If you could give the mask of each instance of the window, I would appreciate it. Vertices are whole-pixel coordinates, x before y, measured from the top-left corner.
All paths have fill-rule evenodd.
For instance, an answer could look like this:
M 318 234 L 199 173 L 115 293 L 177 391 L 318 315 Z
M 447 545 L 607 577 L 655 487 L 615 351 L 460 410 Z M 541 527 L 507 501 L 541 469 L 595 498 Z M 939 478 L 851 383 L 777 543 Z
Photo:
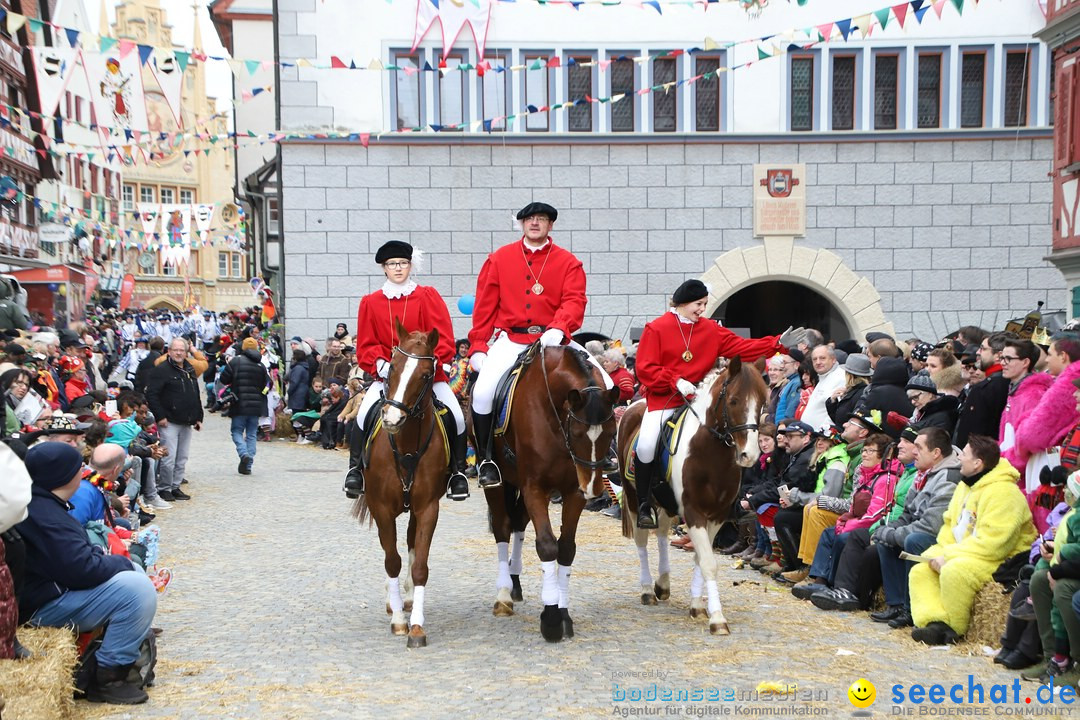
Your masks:
M 267 197 L 267 214 L 268 232 L 275 235 L 278 231 L 279 213 L 279 201 L 277 197 Z
M 550 76 L 546 57 L 533 55 L 524 57 L 525 64 L 528 69 L 525 72 L 525 101 L 527 106 L 531 106 L 537 109 L 548 106 Z M 546 131 L 550 129 L 549 112 L 530 112 L 526 117 L 525 127 L 527 131 Z
M 218 253 L 218 275 L 220 278 L 224 278 L 228 276 L 228 261 L 229 253 L 223 252 Z
M 922 129 L 936 128 L 940 127 L 941 112 L 941 65 L 942 57 L 940 53 L 926 53 L 918 55 L 917 120 L 917 128 Z
M 875 57 L 874 85 L 874 125 L 875 129 L 897 129 L 898 101 L 898 73 L 899 59 L 897 55 L 890 55 L 880 54 Z
M 592 103 L 587 101 L 585 97 L 595 97 L 593 86 L 593 68 L 585 63 L 592 63 L 592 56 L 574 56 L 569 59 L 574 62 L 567 66 L 568 89 L 567 100 L 576 103 L 567 110 L 568 131 L 573 132 L 591 132 L 593 128 L 592 117 L 593 110 Z
M 82 122 L 82 98 L 76 95 L 74 98 L 75 118 L 76 122 Z
M 122 202 L 124 211 L 134 211 L 134 186 L 125 183 L 122 188 Z
M 672 85 L 662 90 L 654 90 L 649 96 L 652 102 L 653 114 L 653 130 L 657 132 L 672 132 L 677 130 L 677 88 Z M 676 58 L 657 58 L 652 61 L 652 87 L 677 82 L 677 69 Z
M 814 97 L 814 57 L 796 57 L 791 60 L 790 104 L 791 110 L 791 131 L 813 131 Z
M 635 128 L 635 76 L 636 66 L 633 60 L 627 58 L 614 60 L 610 66 L 611 96 L 625 95 L 620 101 L 610 103 L 611 113 L 611 132 L 633 132 Z
M 140 202 L 145 203 L 153 203 L 156 201 L 155 188 L 151 186 L 140 186 Z
M 183 204 L 194 204 L 194 194 L 193 190 L 189 189 L 180 189 L 179 193 L 180 203 Z
M 223 252 L 218 253 L 218 273 L 219 277 L 224 278 L 230 277 L 235 278 L 243 278 L 243 254 L 236 252 Z
M 164 261 L 160 261 L 160 274 L 164 276 L 178 276 L 177 266 L 176 262 L 166 263 Z
M 243 276 L 242 271 L 242 255 L 239 253 L 231 253 L 231 263 L 232 277 L 236 278 L 240 278 Z
M 398 130 L 409 128 L 419 127 L 421 122 L 420 103 L 420 72 L 415 72 L 411 74 L 400 68 L 395 74 L 396 100 L 396 121 Z M 401 68 L 413 68 L 418 69 L 418 56 L 408 56 L 404 55 L 394 58 L 394 64 Z
M 175 204 L 175 190 L 172 188 L 168 188 L 164 187 L 160 189 L 161 199 L 162 204 Z
M 1005 98 L 1004 123 L 1005 127 L 1020 127 L 1028 125 L 1029 63 L 1029 50 L 1024 50 L 1007 52 L 1006 58 L 1004 96 Z
M 100 169 L 91 163 L 88 166 L 88 170 L 90 177 L 90 189 L 93 194 L 99 194 L 99 177 Z
M 982 127 L 984 123 L 985 60 L 985 52 L 969 52 L 963 54 L 961 72 L 961 94 L 960 123 L 962 128 L 973 128 Z
M 465 92 L 465 79 L 469 73 L 461 72 L 447 72 L 439 78 L 438 85 L 439 124 L 443 126 L 443 130 L 458 131 L 464 131 L 464 110 L 467 102 Z M 460 64 L 464 64 L 464 57 L 452 55 L 446 58 L 447 68 L 455 68 Z
M 855 97 L 856 58 L 852 56 L 833 56 L 832 61 L 832 130 L 854 130 Z
M 508 113 L 507 103 L 509 80 L 512 73 L 505 71 L 500 72 L 493 68 L 508 67 L 510 63 L 506 55 L 496 53 L 487 56 L 487 60 L 491 66 L 479 79 L 481 92 L 481 118 L 486 121 L 491 121 L 484 127 L 485 131 L 504 131 L 508 128 L 505 117 Z
M 694 56 L 694 76 L 698 78 L 693 85 L 695 113 L 695 130 L 701 132 L 720 131 L 720 57 Z

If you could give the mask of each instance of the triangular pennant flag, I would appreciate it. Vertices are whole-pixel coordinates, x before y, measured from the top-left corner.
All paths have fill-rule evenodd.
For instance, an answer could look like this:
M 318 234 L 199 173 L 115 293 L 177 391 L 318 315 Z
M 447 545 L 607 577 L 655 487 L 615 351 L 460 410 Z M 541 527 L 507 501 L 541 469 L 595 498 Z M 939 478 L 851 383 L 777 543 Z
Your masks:
M 914 10 L 915 17 L 917 22 L 921 24 L 924 16 L 929 9 L 929 6 Z
M 135 43 L 129 40 L 119 40 L 118 44 L 120 56 L 122 59 L 129 55 L 131 51 L 135 49 L 136 45 Z
M 962 15 L 963 12 L 964 0 L 951 0 L 958 13 Z
M 660 4 L 657 0 L 644 0 L 643 4 L 648 5 L 654 8 L 658 13 L 662 15 L 662 10 Z
M 31 33 L 38 33 L 42 31 L 43 27 L 42 21 L 33 18 L 28 19 L 28 23 Z
M 145 65 L 155 48 L 151 45 L 140 44 L 138 47 L 139 56 L 141 65 Z
M 845 41 L 848 39 L 851 29 L 852 20 L 849 18 L 840 20 L 835 23 Z
M 331 69 L 345 69 L 348 67 L 341 59 L 336 56 L 331 56 Z
M 99 48 L 102 53 L 106 53 L 113 49 L 118 43 L 117 39 L 101 35 L 99 43 Z
M 822 37 L 822 41 L 827 42 L 830 40 L 832 34 L 833 26 L 832 22 L 817 26 L 818 31 Z
M 27 16 L 20 14 L 8 11 L 6 22 L 6 26 L 9 34 L 14 34 L 24 26 L 27 20 Z
M 368 70 L 383 70 L 384 66 L 380 59 L 375 58 L 371 61 L 368 66 Z
M 901 28 L 903 28 L 909 6 L 906 2 L 892 7 L 892 10 Z
M 69 45 L 70 47 L 74 47 L 78 44 L 79 40 L 79 31 L 75 29 L 71 28 L 66 28 L 65 31 Z
M 262 61 L 256 60 L 246 60 L 245 64 L 248 71 L 249 75 L 253 75 L 260 67 Z
M 859 29 L 862 37 L 865 37 L 871 28 L 872 24 L 872 17 L 870 13 L 854 18 L 852 22 L 853 27 Z
M 757 50 L 758 60 L 767 58 L 771 56 L 769 53 L 764 50 L 758 45 Z
M 715 41 L 710 36 L 706 36 L 704 43 L 704 51 L 710 51 L 715 50 L 719 47 Z
M 884 31 L 887 26 L 890 15 L 890 8 L 883 8 L 885 9 L 878 10 L 873 13 L 878 23 Z
M 360 133 L 360 140 L 363 147 L 366 148 L 369 146 L 370 137 L 370 133 Z
M 936 15 L 940 19 L 943 8 L 946 0 L 935 0 L 932 6 Z

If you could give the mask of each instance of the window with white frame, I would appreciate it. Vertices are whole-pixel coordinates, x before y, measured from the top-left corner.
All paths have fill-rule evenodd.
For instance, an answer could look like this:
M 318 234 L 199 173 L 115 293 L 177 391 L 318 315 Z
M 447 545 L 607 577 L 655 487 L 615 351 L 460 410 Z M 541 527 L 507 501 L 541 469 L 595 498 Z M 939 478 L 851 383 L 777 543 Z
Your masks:
M 125 183 L 122 188 L 122 202 L 124 211 L 133 211 L 135 202 L 134 201 L 135 191 L 133 186 Z
M 633 132 L 635 128 L 635 105 L 636 101 L 635 86 L 636 63 L 628 56 L 621 54 L 612 61 L 608 69 L 611 86 L 610 96 L 614 97 L 620 95 L 625 96 L 617 102 L 608 102 L 611 114 L 611 132 Z
M 652 105 L 652 127 L 655 132 L 675 132 L 678 128 L 677 100 L 678 94 L 676 86 L 678 67 L 676 58 L 665 58 L 657 57 L 652 60 L 651 65 L 652 79 L 650 97 Z M 658 87 L 663 85 L 669 86 L 662 89 Z
M 179 200 L 181 204 L 190 204 L 194 203 L 194 191 L 190 189 L 179 189 Z
M 175 188 L 163 187 L 160 189 L 161 197 L 161 202 L 164 204 L 175 204 Z
M 450 55 L 446 59 L 447 72 L 442 73 L 437 85 L 438 93 L 437 103 L 439 110 L 439 118 L 438 123 L 444 131 L 463 131 L 466 119 L 465 112 L 467 105 L 466 82 L 466 72 L 456 70 L 457 66 L 465 63 L 465 58 L 460 55 Z
M 524 57 L 525 71 L 525 99 L 526 105 L 537 109 L 549 106 L 549 95 L 551 79 L 546 56 L 527 53 Z M 533 112 L 526 114 L 525 127 L 527 131 L 550 131 L 550 112 Z
M 242 267 L 243 263 L 243 257 L 241 253 L 235 253 L 231 253 L 230 261 L 231 267 L 231 273 L 233 278 L 239 278 L 243 277 Z
M 144 186 L 140 186 L 140 202 L 145 203 L 152 203 L 156 202 L 156 195 L 155 188 L 151 186 L 142 185 Z
M 219 252 L 218 257 L 218 274 L 219 278 L 224 278 L 228 277 L 229 263 L 229 253 L 225 252 Z
M 590 55 L 580 54 L 573 54 L 568 57 L 566 65 L 567 91 L 567 100 L 575 103 L 567 111 L 567 130 L 571 132 L 591 132 L 593 128 L 593 103 L 586 98 L 595 98 L 597 94 L 595 90 L 593 67 L 594 58 Z
M 720 115 L 722 105 L 720 89 L 721 85 L 720 79 L 722 62 L 721 56 L 695 55 L 693 59 L 694 65 L 693 75 L 696 79 L 693 84 L 695 116 L 694 121 L 694 130 L 701 132 L 710 132 L 719 131 L 721 126 Z
M 419 127 L 421 123 L 421 72 L 407 72 L 404 68 L 419 69 L 419 55 L 400 54 L 394 57 L 392 63 L 400 68 L 394 74 L 396 129 L 401 130 Z
M 490 131 L 504 131 L 508 128 L 505 116 L 509 114 L 508 106 L 509 82 L 512 73 L 508 71 L 500 71 L 495 68 L 505 68 L 510 66 L 508 54 L 497 51 L 488 53 L 484 59 L 490 64 L 490 69 L 485 70 L 482 76 L 479 76 L 481 117 L 485 124 L 483 129 Z

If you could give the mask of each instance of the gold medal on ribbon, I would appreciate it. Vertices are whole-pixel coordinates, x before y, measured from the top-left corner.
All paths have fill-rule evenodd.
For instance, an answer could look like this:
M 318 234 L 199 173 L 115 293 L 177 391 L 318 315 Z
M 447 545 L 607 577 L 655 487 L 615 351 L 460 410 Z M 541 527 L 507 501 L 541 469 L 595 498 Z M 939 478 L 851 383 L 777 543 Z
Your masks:
M 688 348 L 682 355 L 683 361 L 689 363 L 693 358 L 693 354 Z
M 538 282 L 531 287 L 532 292 L 536 295 L 540 295 L 544 292 L 544 287 Z

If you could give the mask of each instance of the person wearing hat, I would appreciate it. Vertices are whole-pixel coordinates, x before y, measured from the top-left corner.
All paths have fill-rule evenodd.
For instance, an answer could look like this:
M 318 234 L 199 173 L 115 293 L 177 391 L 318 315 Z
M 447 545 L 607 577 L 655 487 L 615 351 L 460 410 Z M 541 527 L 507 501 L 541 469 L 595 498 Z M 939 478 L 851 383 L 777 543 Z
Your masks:
M 224 368 L 219 379 L 220 384 L 230 387 L 236 398 L 230 411 L 231 434 L 239 459 L 238 474 L 250 475 L 256 453 L 259 419 L 268 413 L 267 396 L 269 376 L 256 339 L 249 336 L 243 340 L 240 351 Z
M 159 314 L 156 319 L 152 332 L 153 335 L 161 338 L 167 344 L 172 340 L 173 335 L 168 314 Z
M 70 403 L 87 393 L 89 389 L 86 366 L 80 358 L 69 355 L 65 355 L 60 358 L 59 364 L 65 384 L 65 392 Z
M 446 497 L 460 501 L 468 498 L 466 425 L 459 402 L 448 384 L 445 369 L 454 359 L 454 334 L 448 308 L 440 293 L 434 287 L 419 285 L 412 277 L 414 250 L 408 243 L 394 240 L 383 244 L 376 253 L 375 262 L 382 267 L 387 280 L 380 289 L 363 297 L 358 308 L 357 328 L 355 340 L 357 366 L 375 378 L 360 404 L 356 420 L 359 431 L 350 433 L 350 466 L 343 485 L 347 496 L 354 499 L 364 493 L 363 450 L 367 437 L 369 410 L 383 397 L 395 348 L 399 342 L 397 328 L 398 322 L 409 333 L 438 331 L 438 342 L 432 353 L 436 358 L 432 390 L 435 397 L 449 409 L 454 421 L 456 431 L 451 439 L 451 474 Z
M 857 407 L 860 399 L 868 387 L 868 381 L 872 374 L 869 358 L 865 354 L 859 353 L 850 354 L 841 367 L 845 374 L 845 385 L 836 390 L 831 397 L 826 400 L 825 406 L 834 427 L 842 427 Z
M 917 372 L 925 368 L 930 354 L 935 348 L 928 343 L 921 342 L 914 345 L 910 353 L 910 365 L 913 372 Z
M 748 362 L 777 353 L 786 353 L 787 349 L 782 336 L 769 336 L 757 339 L 744 339 L 704 315 L 710 293 L 702 281 L 694 279 L 683 283 L 673 292 L 670 310 L 646 325 L 639 342 L 635 369 L 647 404 L 635 448 L 635 477 L 639 504 L 637 521 L 640 528 L 656 528 L 656 522 L 651 497 L 656 470 L 654 462 L 656 449 L 664 422 L 696 392 L 698 383 L 714 368 L 719 357 L 731 358 L 737 356 Z M 766 407 L 756 409 L 756 413 L 765 413 Z M 785 334 L 792 335 L 796 332 L 789 328 Z
M 42 421 L 40 425 L 40 430 L 27 434 L 27 445 L 35 441 L 46 442 L 56 442 L 68 445 L 75 448 L 81 452 L 84 444 L 85 429 L 79 427 L 73 416 L 65 415 L 57 412 Z
M 905 387 L 905 391 L 915 410 L 909 421 L 909 425 L 917 431 L 927 427 L 940 427 L 951 434 L 955 427 L 958 402 L 956 397 L 949 395 L 940 395 L 927 369 L 924 369 L 912 376 Z
M 348 330 L 346 323 L 342 322 L 338 322 L 332 337 L 341 342 L 343 346 L 353 346 L 353 340 Z
M 202 314 L 202 319 L 198 323 L 196 327 L 198 336 L 201 344 L 204 349 L 214 343 L 221 334 L 220 326 L 214 314 L 209 310 L 204 310 Z
M 905 388 L 909 378 L 908 368 L 903 359 L 896 357 L 881 357 L 874 368 L 870 384 L 857 405 L 856 411 L 865 416 L 874 411 L 878 412 L 882 418 L 887 418 L 892 412 L 906 418 L 910 417 L 914 409 L 906 394 Z M 899 429 L 886 424 L 885 432 L 895 439 L 899 434 Z
M 19 601 L 20 620 L 35 626 L 52 627 L 73 627 L 80 633 L 106 628 L 96 655 L 97 667 L 86 694 L 91 701 L 121 704 L 139 704 L 149 698 L 136 684 L 127 682 L 128 671 L 139 655 L 140 647 L 152 624 L 157 606 L 157 593 L 150 579 L 133 565 L 130 559 L 120 555 L 105 555 L 91 544 L 84 529 L 72 515 L 69 501 L 81 484 L 83 467 L 81 453 L 63 443 L 45 442 L 30 448 L 25 457 L 25 467 L 33 482 L 28 518 L 15 527 L 26 545 L 27 564 Z
M 523 232 L 520 240 L 502 247 L 489 255 L 478 276 L 469 339 L 470 367 L 479 374 L 471 392 L 472 416 L 477 447 L 479 484 L 484 489 L 501 485 L 499 468 L 492 458 L 493 402 L 498 383 L 528 347 L 538 341 L 542 347 L 566 345 L 585 352 L 570 336 L 582 326 L 586 304 L 586 278 L 581 261 L 567 249 L 555 244 L 550 234 L 559 212 L 547 203 L 532 202 L 516 213 Z M 590 355 L 588 360 L 601 371 L 607 389 L 614 386 L 595 358 Z

